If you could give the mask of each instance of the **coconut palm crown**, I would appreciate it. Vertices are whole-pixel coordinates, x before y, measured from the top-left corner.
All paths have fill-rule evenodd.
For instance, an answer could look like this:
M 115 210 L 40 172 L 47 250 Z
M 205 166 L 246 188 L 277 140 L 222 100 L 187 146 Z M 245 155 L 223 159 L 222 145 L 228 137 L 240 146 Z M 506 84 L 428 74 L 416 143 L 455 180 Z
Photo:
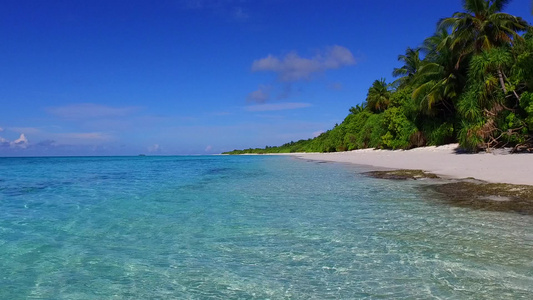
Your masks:
M 394 77 L 399 77 L 395 83 L 397 85 L 401 85 L 409 83 L 414 77 L 419 69 L 421 65 L 420 52 L 420 48 L 411 49 L 413 48 L 407 48 L 405 55 L 399 55 L 397 59 L 405 64 L 400 68 L 394 68 L 393 73 L 392 73 Z
M 389 90 L 389 86 L 386 82 L 384 78 L 380 80 L 375 80 L 370 88 L 369 88 L 366 101 L 367 101 L 367 106 L 371 110 L 375 112 L 381 112 L 385 110 L 389 105 L 390 101 L 391 91 Z
M 523 38 L 518 33 L 527 29 L 529 24 L 521 18 L 501 12 L 511 0 L 463 0 L 463 7 L 465 12 L 455 12 L 452 17 L 443 19 L 439 23 L 440 28 L 450 29 L 454 37 L 454 41 L 451 46 L 454 51 L 458 51 L 465 55 L 471 53 L 479 53 L 484 50 L 488 50 L 494 47 L 513 44 L 515 40 L 520 40 Z

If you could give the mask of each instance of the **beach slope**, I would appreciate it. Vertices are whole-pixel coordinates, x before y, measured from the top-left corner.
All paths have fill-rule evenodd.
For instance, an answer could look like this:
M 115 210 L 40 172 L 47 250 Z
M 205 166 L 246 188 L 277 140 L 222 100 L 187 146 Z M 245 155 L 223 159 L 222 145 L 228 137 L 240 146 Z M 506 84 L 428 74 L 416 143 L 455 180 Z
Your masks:
M 441 146 L 422 147 L 409 150 L 384 150 L 364 149 L 345 152 L 325 153 L 299 153 L 291 154 L 297 157 L 312 160 L 348 163 L 391 169 L 418 169 L 437 174 L 442 177 L 455 178 L 473 178 L 494 183 L 501 183 L 533 185 L 533 154 L 513 154 L 500 150 L 495 153 L 479 153 L 473 154 L 459 153 L 457 143 Z

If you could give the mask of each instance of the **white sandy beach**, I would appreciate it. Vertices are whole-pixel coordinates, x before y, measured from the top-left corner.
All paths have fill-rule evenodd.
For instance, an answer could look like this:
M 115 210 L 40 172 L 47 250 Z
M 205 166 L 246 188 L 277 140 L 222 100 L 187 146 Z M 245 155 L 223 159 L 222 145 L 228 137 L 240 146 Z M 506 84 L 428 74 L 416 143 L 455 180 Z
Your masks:
M 466 178 L 471 177 L 489 182 L 533 185 L 533 154 L 504 154 L 502 150 L 496 152 L 500 154 L 489 153 L 467 154 L 456 154 L 457 143 L 436 147 L 423 147 L 410 150 L 381 150 L 367 149 L 333 153 L 299 153 L 291 155 L 305 159 L 347 163 L 373 166 L 381 168 L 396 169 L 421 169 L 444 177 L 455 178 Z

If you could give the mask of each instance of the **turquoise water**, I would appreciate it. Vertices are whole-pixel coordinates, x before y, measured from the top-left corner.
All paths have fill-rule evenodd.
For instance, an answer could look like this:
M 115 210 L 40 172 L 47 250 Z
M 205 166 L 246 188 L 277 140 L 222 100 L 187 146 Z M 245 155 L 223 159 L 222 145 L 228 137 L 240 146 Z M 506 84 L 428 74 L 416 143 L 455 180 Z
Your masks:
M 516 214 L 482 211 L 448 206 L 420 193 L 415 182 L 408 183 L 365 178 L 357 167 L 338 164 L 310 162 L 289 157 L 253 156 L 199 156 L 192 157 L 0 158 L 0 299 L 377 299 L 390 298 L 503 299 L 530 298 L 533 294 L 533 217 Z

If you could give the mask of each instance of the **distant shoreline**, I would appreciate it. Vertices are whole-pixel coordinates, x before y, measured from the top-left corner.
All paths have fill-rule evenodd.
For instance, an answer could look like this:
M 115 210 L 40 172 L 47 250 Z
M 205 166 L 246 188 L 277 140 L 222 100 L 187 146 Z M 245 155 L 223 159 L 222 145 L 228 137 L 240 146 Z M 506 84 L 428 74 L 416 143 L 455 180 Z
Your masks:
M 533 154 L 508 154 L 504 151 L 498 149 L 496 153 L 478 153 L 474 154 L 458 153 L 458 143 L 440 146 L 421 147 L 409 150 L 386 150 L 364 149 L 345 152 L 323 153 L 287 153 L 279 155 L 288 155 L 311 160 L 315 160 L 346 163 L 371 166 L 379 168 L 422 170 L 439 175 L 440 177 L 461 179 L 466 178 L 473 178 L 492 183 L 501 183 L 527 185 L 533 186 Z

